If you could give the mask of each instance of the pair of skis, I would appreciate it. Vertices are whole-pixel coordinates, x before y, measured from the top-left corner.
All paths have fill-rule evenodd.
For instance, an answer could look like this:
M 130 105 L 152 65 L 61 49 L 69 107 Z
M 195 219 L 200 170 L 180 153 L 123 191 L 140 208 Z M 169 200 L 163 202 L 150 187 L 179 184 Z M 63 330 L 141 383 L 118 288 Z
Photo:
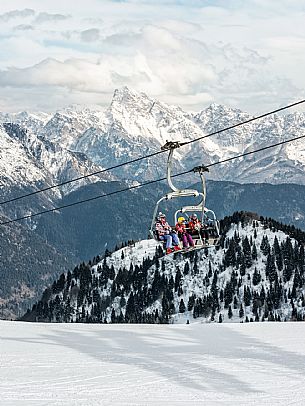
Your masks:
M 203 246 L 193 246 L 189 247 L 183 248 L 179 250 L 173 250 L 173 251 L 169 253 L 165 253 L 165 256 L 169 256 L 169 255 L 182 253 L 182 254 L 193 251 L 194 250 L 196 250 L 201 249 L 206 247 Z
M 173 251 L 169 253 L 165 253 L 165 256 L 168 256 L 177 253 L 182 253 L 182 254 L 196 250 L 215 247 L 219 245 L 219 238 L 212 238 L 208 240 L 210 241 L 203 244 L 203 245 L 201 244 L 181 249 L 176 251 L 174 249 Z

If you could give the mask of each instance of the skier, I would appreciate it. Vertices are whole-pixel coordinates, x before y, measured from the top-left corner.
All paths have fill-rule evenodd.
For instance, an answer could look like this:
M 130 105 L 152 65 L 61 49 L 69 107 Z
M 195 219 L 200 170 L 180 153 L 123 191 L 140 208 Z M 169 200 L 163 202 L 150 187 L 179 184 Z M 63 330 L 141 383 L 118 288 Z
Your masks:
M 191 235 L 187 232 L 185 222 L 185 218 L 183 217 L 179 217 L 176 225 L 175 228 L 178 233 L 179 238 L 182 239 L 183 247 L 186 248 L 190 247 L 194 247 L 194 242 Z
M 209 236 L 209 234 L 207 230 L 207 226 L 206 225 L 201 223 L 196 214 L 192 214 L 190 217 L 190 220 L 188 226 L 192 235 L 199 233 L 204 241 L 204 242 L 208 242 Z
M 166 244 L 166 254 L 168 254 L 172 252 L 173 248 L 175 252 L 180 250 L 179 244 L 179 240 L 177 235 L 172 229 L 166 220 L 166 216 L 162 213 L 160 212 L 158 215 L 157 220 L 155 225 L 155 229 L 157 233 L 158 238 L 160 241 L 164 241 Z

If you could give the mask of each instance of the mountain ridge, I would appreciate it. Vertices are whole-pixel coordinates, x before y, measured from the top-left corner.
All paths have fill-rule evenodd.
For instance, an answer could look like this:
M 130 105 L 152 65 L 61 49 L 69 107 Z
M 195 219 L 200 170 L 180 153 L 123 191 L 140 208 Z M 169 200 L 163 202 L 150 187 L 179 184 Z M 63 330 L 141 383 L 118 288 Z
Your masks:
M 158 150 L 168 140 L 191 141 L 210 133 L 249 119 L 254 116 L 240 110 L 221 105 L 213 104 L 197 113 L 184 112 L 180 107 L 168 105 L 142 93 L 138 93 L 126 87 L 116 89 L 109 107 L 103 111 L 85 109 L 67 108 L 50 115 L 40 113 L 35 115 L 28 113 L 5 115 L 0 113 L 0 122 L 8 118 L 22 127 L 27 128 L 41 138 L 58 144 L 64 150 L 84 153 L 90 161 L 101 167 L 110 167 L 115 162 L 120 163 Z M 189 145 L 176 151 L 174 162 L 177 170 L 189 169 L 189 162 L 205 165 L 304 134 L 305 114 L 300 112 L 272 115 L 213 136 Z M 242 183 L 257 182 L 280 183 L 291 182 L 304 184 L 305 150 L 301 140 L 224 164 L 219 167 L 211 168 L 209 178 L 213 180 L 230 180 Z M 114 173 L 118 178 L 142 180 L 150 179 L 154 175 L 162 175 L 165 170 L 165 157 L 158 156 L 153 159 L 143 161 L 118 169 Z

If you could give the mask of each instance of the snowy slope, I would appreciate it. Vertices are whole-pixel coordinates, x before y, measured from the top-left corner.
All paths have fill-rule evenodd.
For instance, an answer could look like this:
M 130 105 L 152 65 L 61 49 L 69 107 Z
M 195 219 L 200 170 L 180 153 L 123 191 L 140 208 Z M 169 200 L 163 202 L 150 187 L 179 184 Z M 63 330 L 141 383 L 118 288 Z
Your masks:
M 10 123 L 4 123 L 0 125 L 0 143 L 1 149 L 0 172 L 2 181 L 2 185 L 10 186 L 23 185 L 27 187 L 39 186 L 43 183 L 50 185 L 67 181 L 100 170 L 101 168 L 88 159 L 83 153 L 72 152 L 62 148 L 57 144 L 34 134 L 31 130 L 25 129 L 18 124 Z M 85 184 L 99 180 L 109 180 L 114 178 L 110 175 L 106 174 L 88 178 L 78 182 L 64 186 L 61 190 L 67 193 Z
M 305 350 L 304 343 L 305 323 L 260 323 L 216 325 L 196 323 L 188 325 L 64 325 L 11 322 L 0 321 L 0 356 L 1 360 L 0 379 L 1 406 L 38 406 L 45 405 L 52 406 L 145 405 L 149 406 L 170 405 L 217 405 L 270 406 L 303 405 L 305 396 Z
M 12 139 L 7 133 L 3 125 L 0 125 L 0 138 L 1 142 L 0 155 L 0 168 L 1 184 L 4 185 L 10 186 L 17 183 L 24 183 L 36 181 L 40 181 L 46 177 L 45 173 L 41 167 L 38 167 L 26 153 L 24 149 L 16 139 Z

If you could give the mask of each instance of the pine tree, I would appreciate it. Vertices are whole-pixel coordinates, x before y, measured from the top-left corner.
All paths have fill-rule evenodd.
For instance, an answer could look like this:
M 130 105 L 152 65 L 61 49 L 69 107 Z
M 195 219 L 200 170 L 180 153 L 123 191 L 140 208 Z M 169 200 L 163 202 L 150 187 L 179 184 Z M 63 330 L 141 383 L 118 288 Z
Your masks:
M 170 306 L 169 302 L 165 296 L 163 296 L 162 301 L 162 305 L 163 317 L 167 316 L 168 315 L 169 315 Z
M 175 277 L 175 291 L 177 291 L 180 285 L 181 279 L 182 277 L 180 269 L 178 267 Z
M 237 298 L 238 297 L 234 296 L 233 304 L 233 308 L 236 309 L 238 308 L 238 303 Z
M 291 277 L 293 273 L 292 267 L 291 264 L 288 263 L 284 266 L 283 273 L 284 282 L 286 282 L 290 281 Z
M 219 294 L 219 301 L 222 303 L 224 300 L 224 290 L 222 289 L 220 289 Z
M 131 292 L 127 302 L 125 316 L 125 322 L 129 323 L 133 322 L 135 313 L 135 308 L 134 297 L 133 292 Z
M 239 266 L 240 275 L 243 276 L 246 274 L 246 264 L 245 259 L 243 254 L 242 253 L 240 268 Z
M 217 272 L 214 272 L 214 274 L 211 288 L 211 292 L 212 308 L 213 309 L 215 310 L 218 306 L 219 304 L 218 299 L 218 295 L 217 278 Z
M 212 272 L 212 268 L 210 260 L 209 261 L 209 267 L 208 274 L 208 278 L 211 278 L 213 274 Z
M 260 244 L 260 249 L 265 256 L 267 256 L 270 252 L 270 244 L 267 236 L 265 234 L 262 239 L 261 246 Z
M 111 323 L 115 323 L 116 321 L 116 316 L 114 308 L 112 308 L 111 317 Z
M 195 301 L 195 296 L 191 295 L 190 297 L 189 295 L 188 306 L 188 311 L 191 311 L 193 309 Z
M 242 304 L 240 304 L 239 314 L 239 318 L 243 318 L 244 316 L 244 310 Z
M 253 260 L 257 260 L 257 258 L 258 258 L 256 245 L 257 244 L 253 243 L 252 248 L 252 258 Z
M 253 274 L 252 281 L 252 282 L 254 286 L 258 285 L 259 284 L 261 280 L 261 275 L 259 271 L 258 273 L 256 266 Z
M 184 313 L 186 309 L 183 299 L 180 300 L 179 309 L 179 313 Z
M 274 255 L 268 254 L 267 258 L 266 271 L 266 276 L 269 278 L 270 282 L 274 282 L 277 274 Z
M 252 264 L 252 260 L 251 247 L 247 235 L 243 240 L 242 244 L 244 257 L 245 264 L 246 268 L 250 268 Z
M 233 312 L 232 311 L 231 305 L 229 305 L 228 312 L 228 317 L 230 320 L 233 316 Z
M 195 253 L 193 263 L 193 271 L 194 275 L 197 275 L 199 271 L 198 264 L 198 255 L 196 251 Z
M 224 308 L 228 308 L 233 299 L 234 293 L 234 286 L 232 286 L 232 282 L 230 281 L 231 282 L 227 282 L 225 287 L 224 290 Z
M 187 260 L 184 266 L 184 269 L 183 274 L 186 275 L 190 272 L 190 268 L 189 263 Z
M 245 306 L 250 306 L 251 300 L 251 292 L 249 287 L 248 286 L 244 286 L 244 302 Z
M 298 264 L 301 271 L 302 269 L 302 273 L 304 273 L 305 267 L 304 269 L 305 259 L 305 254 L 304 245 L 302 244 L 299 249 L 298 262 Z
M 225 254 L 224 259 L 224 266 L 227 267 L 231 266 L 235 266 L 236 262 L 236 256 L 235 251 L 236 253 L 235 244 L 235 243 L 233 239 L 231 239 L 229 243 L 229 246 Z
M 276 258 L 279 254 L 280 256 L 281 251 L 277 236 L 275 235 L 274 239 L 273 248 L 273 252 Z

